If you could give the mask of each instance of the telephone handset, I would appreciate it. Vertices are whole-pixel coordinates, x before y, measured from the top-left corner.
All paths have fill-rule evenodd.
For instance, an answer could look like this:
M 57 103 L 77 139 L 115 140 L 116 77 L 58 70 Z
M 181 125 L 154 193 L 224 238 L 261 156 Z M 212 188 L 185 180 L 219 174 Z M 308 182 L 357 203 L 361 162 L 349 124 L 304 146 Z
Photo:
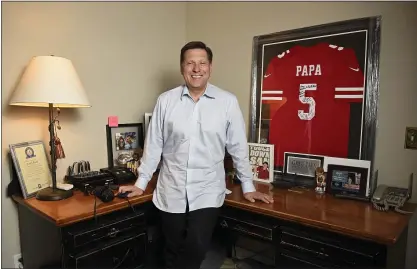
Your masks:
M 383 211 L 387 211 L 390 207 L 394 207 L 394 211 L 404 214 L 409 214 L 414 212 L 410 212 L 402 210 L 401 209 L 407 201 L 411 198 L 412 190 L 413 174 L 410 175 L 410 180 L 408 189 L 404 188 L 393 187 L 382 184 L 378 186 L 374 193 L 372 197 L 372 202 L 374 207 L 378 210 Z

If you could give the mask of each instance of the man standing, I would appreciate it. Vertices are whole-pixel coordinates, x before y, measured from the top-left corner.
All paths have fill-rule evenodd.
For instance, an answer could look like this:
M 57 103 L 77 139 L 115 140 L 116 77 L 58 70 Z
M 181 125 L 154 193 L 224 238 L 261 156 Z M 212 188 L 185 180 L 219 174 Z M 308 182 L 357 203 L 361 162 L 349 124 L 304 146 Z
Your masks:
M 153 202 L 160 211 L 163 231 L 166 241 L 165 260 L 167 268 L 183 268 L 198 269 L 205 257 L 217 219 L 220 208 L 223 204 L 226 190 L 224 162 L 225 148 L 231 155 L 246 199 L 252 202 L 260 200 L 266 203 L 273 203 L 273 198 L 266 194 L 257 192 L 252 181 L 251 167 L 249 162 L 245 123 L 236 97 L 232 94 L 208 83 L 212 68 L 213 51 L 202 42 L 190 42 L 181 49 L 180 59 L 181 71 L 186 84 L 163 93 L 158 97 L 147 132 L 144 150 L 138 173 L 138 181 L 132 186 L 120 187 L 119 192 L 131 191 L 128 197 L 142 195 L 162 156 L 162 165 L 153 198 Z

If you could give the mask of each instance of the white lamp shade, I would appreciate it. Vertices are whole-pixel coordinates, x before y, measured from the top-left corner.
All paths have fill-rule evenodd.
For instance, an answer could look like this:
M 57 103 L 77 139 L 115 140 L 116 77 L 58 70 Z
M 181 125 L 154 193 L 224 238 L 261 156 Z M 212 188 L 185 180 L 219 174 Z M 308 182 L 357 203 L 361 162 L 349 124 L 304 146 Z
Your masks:
M 51 104 L 55 107 L 90 107 L 89 101 L 85 92 L 83 86 L 71 61 L 62 57 L 50 56 L 36 56 L 31 59 L 10 101 L 10 105 L 26 106 L 47 107 Z

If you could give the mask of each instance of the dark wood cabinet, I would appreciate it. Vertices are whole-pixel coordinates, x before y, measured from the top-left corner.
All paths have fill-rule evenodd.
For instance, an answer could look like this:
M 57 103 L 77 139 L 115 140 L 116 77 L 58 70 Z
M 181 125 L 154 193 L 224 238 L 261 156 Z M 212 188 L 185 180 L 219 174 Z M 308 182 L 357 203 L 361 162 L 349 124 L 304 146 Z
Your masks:
M 21 248 L 23 255 L 24 267 L 33 269 L 46 268 L 79 269 L 106 268 L 116 268 L 133 269 L 146 267 L 147 249 L 148 240 L 146 212 L 152 208 L 146 203 L 106 214 L 90 219 L 60 227 L 24 206 L 19 206 L 19 219 L 21 235 Z
M 240 240 L 239 247 L 249 250 L 253 249 L 258 240 L 265 246 L 262 252 L 256 255 L 261 256 L 269 252 L 273 252 L 274 268 L 390 268 L 404 268 L 405 256 L 398 255 L 398 253 L 405 253 L 404 234 L 395 245 L 387 245 L 362 239 L 355 238 L 336 233 L 270 217 L 262 216 L 256 213 L 251 212 L 224 205 L 217 230 L 226 240 L 229 256 L 233 253 L 232 248 L 240 237 L 247 237 L 251 240 Z
M 283 189 L 275 189 L 266 184 L 256 184 L 256 190 L 274 195 L 274 204 L 252 203 L 244 199 L 240 186 L 228 181 L 227 188 L 233 191 L 226 198 L 219 221 L 217 231 L 226 238 L 225 242 L 230 256 L 236 253 L 236 245 L 250 252 L 249 256 L 257 257 L 264 256 L 261 260 L 272 259 L 272 268 L 405 268 L 408 226 L 411 216 L 399 214 L 395 212 L 381 212 L 373 209 L 371 204 L 359 201 L 340 199 L 327 195 L 316 195 L 313 190 L 290 191 Z M 407 204 L 408 210 L 412 211 L 416 209 L 416 204 Z

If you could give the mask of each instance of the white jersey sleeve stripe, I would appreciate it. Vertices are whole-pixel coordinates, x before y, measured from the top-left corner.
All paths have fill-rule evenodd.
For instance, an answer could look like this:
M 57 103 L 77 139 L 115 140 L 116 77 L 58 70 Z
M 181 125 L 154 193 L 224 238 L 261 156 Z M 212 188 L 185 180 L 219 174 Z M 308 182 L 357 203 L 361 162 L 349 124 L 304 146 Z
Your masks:
M 260 99 L 265 100 L 282 100 L 282 97 L 263 97 Z
M 363 98 L 363 94 L 361 95 L 335 95 L 335 98 L 342 99 L 359 99 Z
M 266 90 L 262 91 L 263 96 L 264 95 L 267 94 L 283 94 L 283 91 L 280 90 L 276 91 L 264 91 Z
M 337 87 L 336 86 L 335 91 L 364 91 L 364 88 L 362 87 Z

